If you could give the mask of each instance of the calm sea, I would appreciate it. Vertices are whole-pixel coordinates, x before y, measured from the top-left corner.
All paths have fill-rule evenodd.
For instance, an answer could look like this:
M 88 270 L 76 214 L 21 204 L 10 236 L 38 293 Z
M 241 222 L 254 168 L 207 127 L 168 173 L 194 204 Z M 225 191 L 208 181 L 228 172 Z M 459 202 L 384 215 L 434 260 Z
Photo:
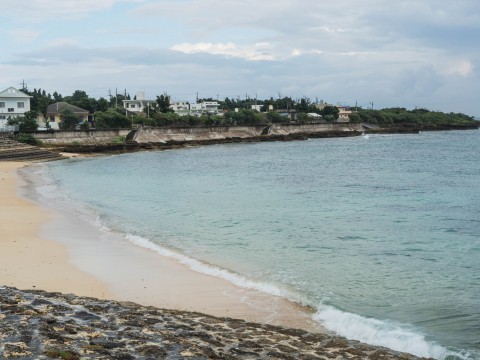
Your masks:
M 51 163 L 46 170 L 54 181 L 55 191 L 85 204 L 103 225 L 139 244 L 154 244 L 160 248 L 202 262 L 201 271 L 221 276 L 241 286 L 255 288 L 316 307 L 314 318 L 338 334 L 365 342 L 435 358 L 480 358 L 480 131 L 424 132 L 417 135 L 373 135 L 360 137 L 289 142 L 220 145 L 159 152 L 145 152 Z

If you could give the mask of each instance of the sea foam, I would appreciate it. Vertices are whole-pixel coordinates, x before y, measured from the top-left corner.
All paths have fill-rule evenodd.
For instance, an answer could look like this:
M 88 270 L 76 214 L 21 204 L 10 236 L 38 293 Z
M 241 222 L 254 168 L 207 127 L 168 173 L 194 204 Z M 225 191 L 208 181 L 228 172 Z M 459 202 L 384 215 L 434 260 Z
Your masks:
M 411 329 L 406 328 L 406 326 L 389 321 L 383 321 L 354 314 L 342 311 L 330 306 L 322 304 L 318 306 L 318 310 L 313 319 L 320 322 L 327 328 L 342 336 L 355 340 L 374 345 L 387 347 L 396 351 L 407 352 L 422 357 L 432 357 L 438 359 L 442 359 L 446 356 L 447 349 L 439 345 L 427 341 L 424 336 Z
M 241 288 L 259 291 L 271 295 L 281 297 L 305 306 L 312 306 L 307 300 L 296 294 L 275 284 L 269 284 L 265 282 L 258 282 L 241 275 L 213 265 L 205 263 L 182 254 L 166 248 L 140 236 L 128 234 L 125 237 L 128 241 L 136 245 L 146 248 L 166 257 L 174 259 L 194 271 L 211 276 L 217 277 L 225 280 Z

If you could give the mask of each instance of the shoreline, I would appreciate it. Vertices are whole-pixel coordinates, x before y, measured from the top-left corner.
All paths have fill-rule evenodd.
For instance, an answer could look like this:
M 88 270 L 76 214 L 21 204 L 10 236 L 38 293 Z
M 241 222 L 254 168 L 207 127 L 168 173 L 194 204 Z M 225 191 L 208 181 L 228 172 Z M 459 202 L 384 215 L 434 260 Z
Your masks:
M 327 332 L 322 326 L 312 320 L 313 310 L 279 297 L 266 294 L 259 291 L 240 288 L 221 278 L 200 273 L 173 259 L 127 241 L 122 235 L 102 231 L 86 220 L 69 211 L 36 201 L 33 188 L 39 180 L 33 164 L 26 168 L 24 163 L 0 163 L 0 176 L 9 186 L 2 186 L 0 192 L 2 200 L 0 214 L 7 213 L 17 217 L 17 221 L 5 223 L 0 229 L 1 239 L 21 238 L 21 243 L 17 240 L 3 240 L 0 271 L 0 284 L 25 289 L 39 289 L 120 301 L 131 301 L 141 305 L 199 312 L 214 316 L 238 318 L 243 320 L 302 329 L 315 332 Z M 8 241 L 17 241 L 18 247 L 3 246 Z
M 2 220 L 0 224 L 0 245 L 2 249 L 0 253 L 0 284 L 31 289 L 38 288 L 53 291 L 60 289 L 66 292 L 75 292 L 84 296 L 96 296 L 100 298 L 106 298 L 111 295 L 102 282 L 75 268 L 68 260 L 68 249 L 61 244 L 38 235 L 42 224 L 49 221 L 52 217 L 52 212 L 44 211 L 36 204 L 18 195 L 19 188 L 22 184 L 16 170 L 25 167 L 25 163 L 11 162 L 0 162 L 0 216 Z

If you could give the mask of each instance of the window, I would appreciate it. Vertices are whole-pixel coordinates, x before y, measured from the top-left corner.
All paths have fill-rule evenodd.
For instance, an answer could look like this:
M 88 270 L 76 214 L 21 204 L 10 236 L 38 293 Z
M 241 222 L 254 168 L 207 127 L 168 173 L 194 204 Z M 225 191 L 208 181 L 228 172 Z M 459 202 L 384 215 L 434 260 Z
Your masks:
M 5 102 L 0 102 L 0 108 L 5 108 Z
M 50 118 L 50 122 L 55 122 L 55 116 L 54 115 L 50 115 L 49 118 Z
M 23 102 L 17 102 L 17 107 L 20 108 L 24 108 L 25 106 L 24 107 L 25 103 Z
M 14 108 L 8 108 L 8 112 L 14 112 Z
M 0 120 L 2 120 L 6 119 L 6 116 L 2 115 L 0 115 Z

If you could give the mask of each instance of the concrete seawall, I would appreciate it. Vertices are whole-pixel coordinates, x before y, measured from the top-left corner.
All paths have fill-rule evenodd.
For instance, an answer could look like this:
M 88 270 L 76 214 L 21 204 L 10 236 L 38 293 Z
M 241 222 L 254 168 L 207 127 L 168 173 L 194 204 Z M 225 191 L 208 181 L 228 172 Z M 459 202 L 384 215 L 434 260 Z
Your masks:
M 312 135 L 332 132 L 333 133 L 356 133 L 364 130 L 361 124 L 348 124 L 335 123 L 331 124 L 306 124 L 302 125 L 292 124 L 280 124 L 249 126 L 233 126 L 190 128 L 139 128 L 129 140 L 134 141 L 140 144 L 145 143 L 189 142 L 190 141 L 208 141 L 234 139 L 254 139 L 260 137 L 270 137 L 296 135 Z
M 114 139 L 122 136 L 126 137 L 132 130 L 128 129 L 113 129 L 109 130 L 83 130 L 61 131 L 38 131 L 31 134 L 37 139 L 48 145 L 57 145 L 80 144 L 99 144 L 110 143 Z
M 194 145 L 202 145 L 235 142 L 304 140 L 308 138 L 356 136 L 364 132 L 364 127 L 360 124 L 333 123 L 331 124 L 279 124 L 248 126 L 223 126 L 201 127 L 164 127 L 160 128 L 148 127 L 143 127 L 133 130 L 128 129 L 100 130 L 50 131 L 38 131 L 31 134 L 37 139 L 43 142 L 46 146 L 59 148 L 67 152 L 91 153 L 96 152 L 116 152 L 135 151 L 143 149 L 166 149 Z

